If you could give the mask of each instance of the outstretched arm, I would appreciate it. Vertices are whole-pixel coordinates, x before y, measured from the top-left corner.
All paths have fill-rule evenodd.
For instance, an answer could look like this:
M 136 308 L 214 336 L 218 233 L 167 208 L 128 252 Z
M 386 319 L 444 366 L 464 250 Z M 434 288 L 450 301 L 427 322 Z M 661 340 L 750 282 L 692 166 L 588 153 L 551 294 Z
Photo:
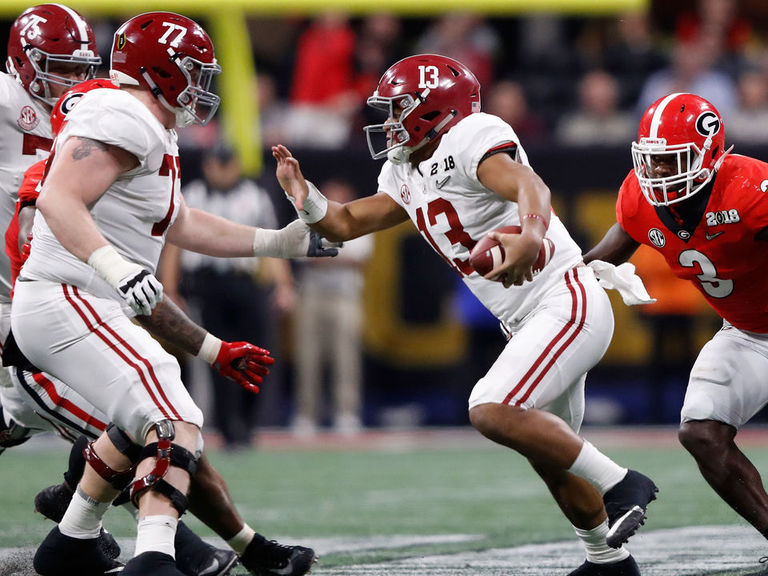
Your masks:
M 380 193 L 343 204 L 327 200 L 316 188 L 310 195 L 310 188 L 301 171 L 299 163 L 285 146 L 278 145 L 272 147 L 272 152 L 277 161 L 276 177 L 287 196 L 292 199 L 300 217 L 310 224 L 312 228 L 331 241 L 345 241 L 394 226 L 407 220 L 409 215 L 388 194 Z
M 628 261 L 640 245 L 627 234 L 619 224 L 615 223 L 606 233 L 596 246 L 591 249 L 584 257 L 584 262 L 589 263 L 594 260 L 598 260 L 617 265 Z

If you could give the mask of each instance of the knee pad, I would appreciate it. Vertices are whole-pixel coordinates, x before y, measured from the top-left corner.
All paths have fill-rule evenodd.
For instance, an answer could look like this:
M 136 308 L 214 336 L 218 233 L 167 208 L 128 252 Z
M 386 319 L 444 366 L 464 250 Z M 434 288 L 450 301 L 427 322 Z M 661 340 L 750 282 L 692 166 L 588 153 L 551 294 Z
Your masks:
M 129 485 L 133 477 L 134 468 L 140 457 L 141 447 L 133 442 L 129 436 L 111 422 L 106 429 L 106 433 L 109 439 L 118 451 L 130 460 L 131 465 L 128 469 L 120 471 L 114 470 L 103 461 L 94 449 L 94 442 L 89 442 L 83 450 L 83 457 L 99 475 L 116 489 L 122 491 Z
M 184 514 L 188 506 L 188 500 L 186 495 L 164 479 L 170 466 L 178 467 L 188 472 L 191 477 L 195 474 L 198 456 L 192 453 L 185 448 L 172 442 L 175 437 L 174 427 L 172 421 L 164 420 L 155 425 L 158 441 L 144 446 L 139 457 L 139 461 L 154 457 L 156 461 L 153 470 L 144 476 L 136 479 L 130 485 L 130 498 L 133 504 L 138 506 L 138 498 L 146 489 L 152 489 L 167 497 L 180 516 Z

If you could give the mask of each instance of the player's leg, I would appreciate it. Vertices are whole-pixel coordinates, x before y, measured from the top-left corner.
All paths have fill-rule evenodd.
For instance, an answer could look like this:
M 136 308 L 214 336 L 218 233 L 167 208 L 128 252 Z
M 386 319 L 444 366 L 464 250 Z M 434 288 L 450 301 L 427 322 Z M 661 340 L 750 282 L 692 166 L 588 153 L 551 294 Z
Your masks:
M 590 273 L 581 268 L 567 275 L 569 287 L 558 294 L 553 294 L 543 306 L 517 327 L 509 343 L 487 375 L 475 386 L 470 401 L 470 418 L 473 425 L 488 438 L 517 451 L 528 458 L 546 482 L 562 509 L 569 510 L 568 516 L 586 547 L 589 561 L 619 564 L 629 556 L 618 541 L 613 544 L 614 550 L 606 544 L 609 529 L 602 498 L 628 478 L 628 472 L 581 438 L 577 433 L 583 414 L 583 392 L 584 374 L 602 357 L 612 334 L 612 315 L 609 301 Z M 644 494 L 637 494 L 639 501 L 625 503 L 631 507 L 640 506 L 643 515 L 632 525 L 622 523 L 627 528 L 622 534 L 631 535 L 643 519 L 645 509 L 656 488 L 649 481 Z
M 768 537 L 768 498 L 759 472 L 750 460 L 737 446 L 735 440 L 738 430 L 768 403 L 768 390 L 765 385 L 765 376 L 768 372 L 768 336 L 744 333 L 727 324 L 702 349 L 692 370 L 681 415 L 682 422 L 679 432 L 679 440 L 695 459 L 703 476 L 722 499 L 766 537 Z

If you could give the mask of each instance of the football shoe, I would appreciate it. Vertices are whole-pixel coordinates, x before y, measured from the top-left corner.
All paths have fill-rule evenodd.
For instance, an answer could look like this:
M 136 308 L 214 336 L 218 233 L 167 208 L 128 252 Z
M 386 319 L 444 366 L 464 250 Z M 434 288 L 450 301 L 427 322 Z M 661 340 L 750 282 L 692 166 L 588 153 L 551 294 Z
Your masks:
M 263 536 L 256 534 L 240 558 L 241 564 L 255 576 L 302 576 L 310 572 L 312 565 L 318 560 L 313 549 L 301 546 L 283 545 L 274 540 L 266 540 Z
M 622 561 L 604 564 L 593 563 L 587 560 L 575 570 L 571 572 L 568 576 L 640 576 L 640 571 L 633 557 L 631 555 Z
M 125 566 L 124 570 L 119 574 L 122 576 L 183 576 L 183 573 L 178 570 L 173 557 L 167 554 L 156 551 L 148 551 L 132 558 Z
M 52 520 L 57 523 L 60 522 L 73 496 L 73 491 L 65 481 L 63 483 L 47 487 L 42 490 L 35 496 L 34 501 L 35 511 Z M 120 556 L 121 550 L 119 545 L 111 533 L 102 527 L 101 532 L 97 540 L 98 545 L 105 554 L 110 558 L 115 559 Z
M 187 527 L 184 522 L 179 522 L 175 538 L 176 565 L 180 572 L 188 576 L 226 576 L 237 562 L 238 558 L 236 553 L 231 550 L 220 549 L 204 541 Z
M 57 525 L 51 530 L 37 550 L 33 560 L 34 569 L 40 576 L 99 576 L 119 573 L 123 569 L 123 564 L 107 556 L 98 545 L 97 538 L 91 539 L 79 539 L 67 536 L 61 533 Z
M 628 470 L 624 478 L 604 494 L 603 499 L 608 517 L 609 529 L 605 542 L 612 548 L 619 548 L 645 523 L 647 507 L 649 503 L 656 499 L 658 489 L 652 480 L 639 472 L 632 470 Z

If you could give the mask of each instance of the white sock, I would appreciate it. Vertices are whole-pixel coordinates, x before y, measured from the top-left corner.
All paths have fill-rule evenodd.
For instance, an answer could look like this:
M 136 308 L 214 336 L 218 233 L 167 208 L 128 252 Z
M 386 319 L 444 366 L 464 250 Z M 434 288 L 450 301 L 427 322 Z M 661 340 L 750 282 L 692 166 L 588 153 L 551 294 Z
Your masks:
M 155 515 L 151 516 L 147 516 L 139 520 L 137 530 L 137 536 L 134 556 L 149 551 L 155 551 L 163 553 L 175 558 L 175 548 L 174 544 L 175 536 L 178 520 L 172 516 L 164 515 Z
M 609 547 L 606 543 L 606 536 L 609 529 L 607 520 L 591 530 L 585 530 L 574 527 L 575 532 L 582 541 L 585 547 L 587 560 L 593 563 L 602 564 L 618 562 L 625 559 L 631 554 L 623 547 L 616 549 Z
M 102 518 L 112 502 L 99 502 L 86 494 L 78 484 L 71 502 L 58 526 L 61 533 L 67 536 L 79 539 L 93 539 L 99 536 L 102 525 Z
M 584 440 L 582 449 L 571 467 L 568 471 L 588 481 L 603 495 L 623 479 L 627 472 L 627 469 L 620 466 L 599 451 L 589 442 Z
M 255 532 L 248 524 L 244 524 L 243 528 L 234 536 L 231 539 L 227 540 L 227 544 L 240 556 L 244 553 L 254 536 Z

